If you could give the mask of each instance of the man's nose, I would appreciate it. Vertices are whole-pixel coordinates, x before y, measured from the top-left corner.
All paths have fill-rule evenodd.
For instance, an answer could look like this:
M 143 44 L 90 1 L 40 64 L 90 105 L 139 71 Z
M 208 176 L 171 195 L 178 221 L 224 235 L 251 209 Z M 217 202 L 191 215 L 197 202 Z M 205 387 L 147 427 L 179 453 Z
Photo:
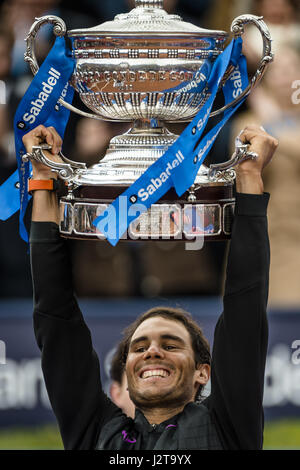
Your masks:
M 164 355 L 163 349 L 158 346 L 157 344 L 153 343 L 152 343 L 145 352 L 144 356 L 144 360 L 145 359 L 149 357 L 163 357 Z

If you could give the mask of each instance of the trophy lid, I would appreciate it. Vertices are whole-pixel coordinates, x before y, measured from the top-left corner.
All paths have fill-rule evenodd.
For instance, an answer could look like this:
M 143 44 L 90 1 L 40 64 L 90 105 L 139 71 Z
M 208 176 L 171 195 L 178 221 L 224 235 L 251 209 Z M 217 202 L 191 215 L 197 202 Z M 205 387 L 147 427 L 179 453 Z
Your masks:
M 135 0 L 136 7 L 128 13 L 117 15 L 113 21 L 109 21 L 97 26 L 91 28 L 71 30 L 67 33 L 69 37 L 80 36 L 93 36 L 136 35 L 148 35 L 179 36 L 216 37 L 224 37 L 224 41 L 228 35 L 225 31 L 217 31 L 204 29 L 196 26 L 190 23 L 184 22 L 180 16 L 168 14 L 163 8 L 163 0 Z

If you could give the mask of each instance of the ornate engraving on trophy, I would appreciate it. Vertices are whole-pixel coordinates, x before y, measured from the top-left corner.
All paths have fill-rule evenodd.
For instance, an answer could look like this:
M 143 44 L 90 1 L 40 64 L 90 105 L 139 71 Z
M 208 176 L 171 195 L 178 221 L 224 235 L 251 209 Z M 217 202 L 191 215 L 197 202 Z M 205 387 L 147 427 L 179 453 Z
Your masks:
M 182 91 L 188 91 L 192 88 L 191 83 L 194 79 L 199 80 L 192 71 L 178 70 L 162 70 L 158 71 L 152 70 L 139 70 L 135 71 L 131 70 L 109 70 L 101 71 L 93 69 L 89 69 L 83 70 L 79 65 L 76 74 L 78 92 L 81 85 L 82 84 L 89 86 L 96 83 L 96 87 L 94 90 L 94 95 L 97 91 L 102 92 L 112 92 L 118 89 L 121 91 L 142 91 L 141 88 L 145 82 L 149 83 L 150 90 L 154 86 L 157 91 L 162 91 L 166 88 L 168 88 L 170 82 L 170 87 L 175 87 L 180 84 L 186 82 L 188 88 L 186 88 Z M 128 64 L 120 64 L 119 68 L 127 68 Z M 204 76 L 200 74 L 200 81 Z M 73 79 L 74 87 L 76 84 Z
M 75 59 L 103 59 L 116 59 L 120 58 L 139 59 L 139 58 L 146 59 L 158 59 L 162 58 L 179 59 L 185 59 L 189 60 L 196 59 L 203 59 L 216 56 L 219 54 L 214 50 L 196 49 L 131 49 L 109 50 L 104 49 L 100 50 L 96 49 L 88 50 L 90 49 L 82 49 L 71 52 Z

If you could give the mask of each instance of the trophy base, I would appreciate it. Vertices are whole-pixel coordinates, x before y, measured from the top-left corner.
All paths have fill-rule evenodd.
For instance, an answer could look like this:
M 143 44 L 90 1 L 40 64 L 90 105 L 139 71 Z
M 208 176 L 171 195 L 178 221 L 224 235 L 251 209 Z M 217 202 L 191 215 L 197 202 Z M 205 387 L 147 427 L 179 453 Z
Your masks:
M 179 199 L 174 190 L 170 190 L 165 196 L 131 223 L 127 231 L 120 240 L 134 241 L 134 242 L 151 240 L 168 241 L 193 241 L 199 239 L 206 241 L 220 241 L 230 239 L 234 212 L 235 200 L 233 196 L 233 185 L 225 182 L 210 186 L 196 188 L 192 191 L 187 192 Z M 74 191 L 74 198 L 62 197 L 60 201 L 60 211 L 61 215 L 60 228 L 61 236 L 66 238 L 96 240 L 105 240 L 107 235 L 98 231 L 92 222 L 104 212 L 111 202 L 124 192 L 127 188 L 123 186 L 82 186 Z

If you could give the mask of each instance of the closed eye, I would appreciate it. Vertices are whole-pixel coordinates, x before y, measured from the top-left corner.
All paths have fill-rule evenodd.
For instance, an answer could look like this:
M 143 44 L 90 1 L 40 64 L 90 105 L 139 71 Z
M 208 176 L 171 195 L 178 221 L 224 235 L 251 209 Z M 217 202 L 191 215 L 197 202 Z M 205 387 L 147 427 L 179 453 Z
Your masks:
M 171 350 L 178 349 L 178 346 L 172 345 L 165 345 L 164 348 L 166 350 Z M 142 347 L 142 346 L 138 348 L 136 348 L 134 352 L 138 353 L 142 353 L 146 351 L 146 347 Z
M 168 350 L 178 349 L 178 346 L 172 345 L 167 345 L 164 347 L 167 351 Z

